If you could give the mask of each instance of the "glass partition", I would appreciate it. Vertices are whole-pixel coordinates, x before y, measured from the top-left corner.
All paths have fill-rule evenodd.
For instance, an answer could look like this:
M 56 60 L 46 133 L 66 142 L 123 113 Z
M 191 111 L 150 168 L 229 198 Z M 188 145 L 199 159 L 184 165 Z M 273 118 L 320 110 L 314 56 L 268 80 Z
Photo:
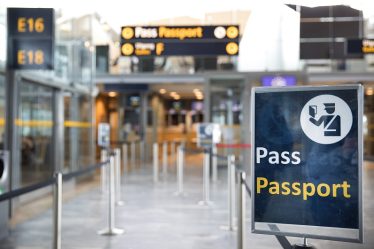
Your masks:
M 21 181 L 22 186 L 28 185 L 45 180 L 52 176 L 54 169 L 52 163 L 52 128 L 53 124 L 52 103 L 52 89 L 47 87 L 40 86 L 25 82 L 21 82 L 20 93 L 19 116 L 15 123 L 19 127 L 18 131 L 19 135 L 20 143 Z

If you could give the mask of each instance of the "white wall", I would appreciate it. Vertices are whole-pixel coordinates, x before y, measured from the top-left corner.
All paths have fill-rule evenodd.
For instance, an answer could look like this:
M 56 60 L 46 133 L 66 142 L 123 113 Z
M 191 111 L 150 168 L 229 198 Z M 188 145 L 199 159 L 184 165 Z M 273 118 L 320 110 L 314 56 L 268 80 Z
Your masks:
M 285 5 L 274 2 L 270 5 L 261 4 L 253 7 L 240 43 L 240 51 L 238 63 L 238 67 L 239 71 L 265 71 L 288 70 L 297 70 L 300 68 L 299 63 L 299 14 Z

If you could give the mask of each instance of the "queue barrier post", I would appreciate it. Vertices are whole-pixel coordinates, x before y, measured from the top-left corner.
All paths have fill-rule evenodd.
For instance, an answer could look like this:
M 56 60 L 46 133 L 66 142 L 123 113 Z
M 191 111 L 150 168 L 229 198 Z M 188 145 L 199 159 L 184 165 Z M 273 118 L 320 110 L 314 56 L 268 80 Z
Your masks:
M 175 154 L 176 146 L 175 141 L 172 141 L 170 147 L 171 145 L 171 157 L 173 161 L 173 159 L 175 160 L 174 164 L 172 164 L 173 166 L 177 164 L 178 156 L 178 155 L 176 157 L 176 154 L 178 154 L 178 153 L 179 146 L 177 149 L 177 153 L 176 152 Z
M 101 189 L 102 193 L 105 193 L 106 187 L 107 177 L 106 170 L 103 166 L 100 171 L 101 171 Z M 106 149 L 102 149 L 101 152 L 101 162 L 104 162 L 108 160 L 108 153 Z
M 158 143 L 154 143 L 153 146 L 153 179 L 154 183 L 157 183 L 158 181 L 158 169 L 159 171 L 158 166 Z
M 167 147 L 168 149 L 167 143 L 165 140 L 163 143 L 162 157 L 163 169 L 163 176 L 165 180 L 167 177 Z
M 136 150 L 135 143 L 133 140 L 131 143 L 131 149 L 130 147 L 131 153 L 131 163 L 135 169 L 136 160 L 135 158 L 136 156 Z
M 178 190 L 176 193 L 176 195 L 182 195 L 184 194 L 183 191 L 184 171 L 184 155 L 183 146 L 181 145 L 179 145 L 177 149 L 177 178 Z
M 131 169 L 131 165 L 128 164 L 128 147 L 127 143 L 123 143 L 122 147 L 123 161 L 123 167 L 126 171 L 130 171 Z
M 140 153 L 141 165 L 143 165 L 145 161 L 145 145 L 144 140 L 141 140 L 139 143 L 140 149 L 139 147 Z
M 115 155 L 115 188 L 116 204 L 120 206 L 121 206 L 124 204 L 122 200 L 121 199 L 121 151 L 119 148 L 115 148 L 117 149 L 114 149 Z
M 246 247 L 246 187 L 245 189 L 246 174 L 244 171 L 240 171 L 239 173 L 238 171 L 238 204 L 239 202 L 238 209 L 238 222 L 237 241 L 237 249 L 245 249 Z
M 209 206 L 213 203 L 210 201 L 210 156 L 209 149 L 205 149 L 204 152 L 203 172 L 203 200 L 199 202 L 199 205 Z
M 53 244 L 53 248 L 56 249 L 61 249 L 61 229 L 62 209 L 62 173 L 58 172 L 55 177 L 56 177 L 56 181 L 54 187 L 54 214 L 53 225 L 54 229 Z
M 99 235 L 108 235 L 106 236 L 118 235 L 122 234 L 125 232 L 121 229 L 115 228 L 115 179 L 114 175 L 115 165 L 114 155 L 112 152 L 109 159 L 109 164 L 107 168 L 108 172 L 109 179 L 108 190 L 109 194 L 108 195 L 108 227 L 98 232 Z
M 217 155 L 217 148 L 215 144 L 212 144 L 212 178 L 213 182 L 217 182 L 218 180 L 218 159 L 216 155 Z

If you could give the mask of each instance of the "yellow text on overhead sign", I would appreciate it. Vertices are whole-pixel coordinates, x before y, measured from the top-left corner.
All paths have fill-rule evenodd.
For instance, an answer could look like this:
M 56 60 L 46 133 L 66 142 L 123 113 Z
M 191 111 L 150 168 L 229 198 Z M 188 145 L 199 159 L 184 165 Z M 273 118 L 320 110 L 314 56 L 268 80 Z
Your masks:
M 158 31 L 159 38 L 178 39 L 183 40 L 186 38 L 190 38 L 188 39 L 195 38 L 202 38 L 203 36 L 203 29 L 202 27 L 184 28 L 176 28 L 161 26 Z
M 17 31 L 21 33 L 30 32 L 30 33 L 34 32 L 41 33 L 44 31 L 44 19 L 40 17 L 36 18 L 32 18 L 20 17 L 17 20 Z

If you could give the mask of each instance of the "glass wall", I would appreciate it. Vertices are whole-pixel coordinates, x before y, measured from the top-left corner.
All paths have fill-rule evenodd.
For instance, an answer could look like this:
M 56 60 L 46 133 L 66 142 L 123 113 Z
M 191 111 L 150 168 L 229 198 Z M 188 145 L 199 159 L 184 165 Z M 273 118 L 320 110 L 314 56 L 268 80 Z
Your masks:
M 93 163 L 93 157 L 91 148 L 92 138 L 91 107 L 91 97 L 86 95 L 82 95 L 69 93 L 65 93 L 64 100 L 64 107 L 65 111 L 64 116 L 65 120 L 64 139 L 65 143 L 64 150 L 64 170 L 67 171 L 75 170 L 89 165 Z
M 52 89 L 47 87 L 31 84 L 32 83 L 21 82 L 20 93 L 19 116 L 16 122 L 19 134 L 20 143 L 21 181 L 21 186 L 29 185 L 47 179 L 53 175 L 54 171 L 52 160 L 53 153 L 52 152 L 52 128 L 53 124 L 52 103 Z

